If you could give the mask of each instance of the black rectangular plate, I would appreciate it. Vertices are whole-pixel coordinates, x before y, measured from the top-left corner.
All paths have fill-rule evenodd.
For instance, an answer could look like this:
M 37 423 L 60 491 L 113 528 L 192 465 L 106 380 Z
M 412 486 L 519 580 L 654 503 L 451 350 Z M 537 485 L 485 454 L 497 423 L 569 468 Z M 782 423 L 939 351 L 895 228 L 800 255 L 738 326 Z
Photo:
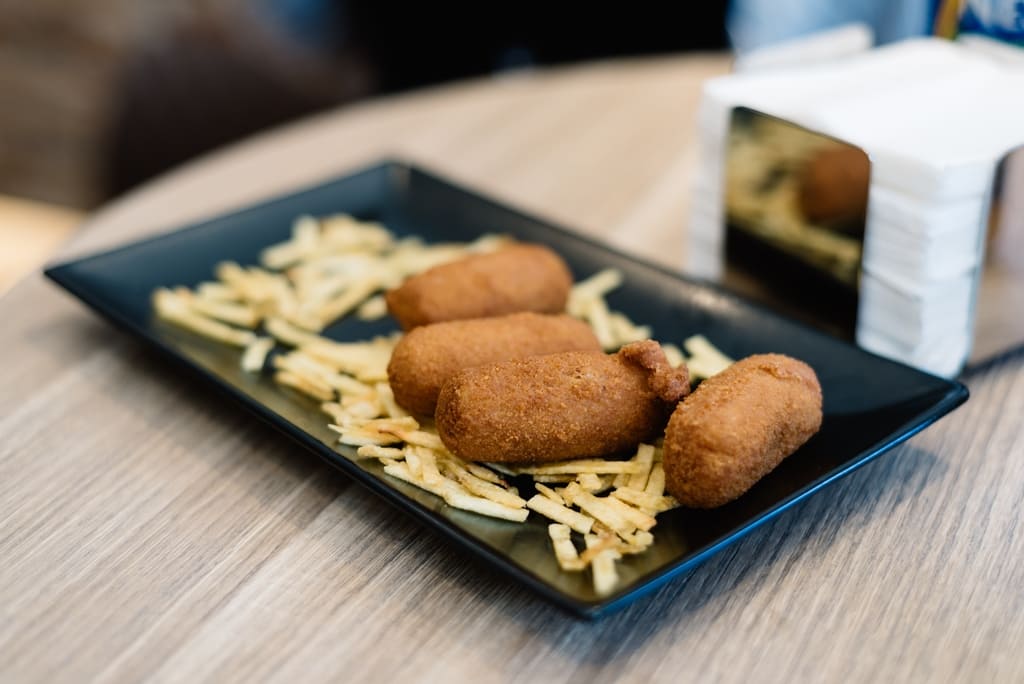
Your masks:
M 113 322 L 205 377 L 255 414 L 395 505 L 580 617 L 593 617 L 623 606 L 691 567 L 789 507 L 903 441 L 967 400 L 966 387 L 879 357 L 795 323 L 723 291 L 629 257 L 473 193 L 403 163 L 389 162 L 321 185 L 177 231 L 47 269 L 46 275 Z M 468 241 L 484 232 L 505 233 L 551 246 L 567 260 L 578 280 L 608 266 L 622 270 L 626 284 L 609 296 L 609 304 L 641 324 L 652 325 L 656 339 L 677 343 L 698 332 L 735 359 L 759 352 L 780 352 L 805 360 L 817 371 L 823 387 L 825 419 L 819 434 L 739 500 L 713 511 L 674 510 L 659 516 L 655 545 L 644 554 L 628 557 L 620 564 L 620 586 L 612 596 L 597 597 L 586 574 L 561 572 L 551 552 L 544 521 L 533 515 L 526 525 L 494 520 L 449 508 L 440 499 L 384 475 L 378 464 L 351 460 L 351 450 L 337 446 L 314 402 L 239 370 L 239 352 L 154 320 L 149 295 L 158 286 L 193 285 L 212 278 L 214 266 L 223 259 L 256 264 L 261 248 L 288 238 L 293 219 L 301 214 L 322 215 L 341 212 L 382 222 L 399 235 L 418 235 L 429 241 Z M 362 340 L 397 328 L 390 319 L 369 323 L 346 319 L 325 332 L 336 340 Z

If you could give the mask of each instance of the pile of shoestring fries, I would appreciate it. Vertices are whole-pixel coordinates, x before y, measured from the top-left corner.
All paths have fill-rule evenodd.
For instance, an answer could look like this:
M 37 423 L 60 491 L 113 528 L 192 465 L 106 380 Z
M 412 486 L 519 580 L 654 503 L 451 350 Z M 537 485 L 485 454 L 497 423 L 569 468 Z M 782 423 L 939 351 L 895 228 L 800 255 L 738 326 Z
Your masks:
M 193 288 L 157 289 L 152 298 L 158 317 L 212 340 L 242 348 L 241 367 L 249 373 L 261 373 L 269 364 L 274 382 L 318 400 L 341 444 L 356 448 L 355 458 L 379 460 L 385 474 L 435 494 L 453 508 L 524 524 L 531 511 L 549 520 L 548 531 L 556 559 L 563 571 L 590 572 L 596 594 L 612 593 L 618 582 L 616 561 L 651 547 L 656 516 L 679 505 L 666 491 L 659 444 L 640 444 L 629 460 L 591 459 L 527 466 L 468 463 L 447 451 L 431 421 L 413 416 L 397 405 L 387 381 L 387 365 L 400 333 L 358 342 L 337 342 L 320 334 L 324 328 L 350 314 L 369 321 L 387 315 L 382 292 L 421 271 L 471 254 L 492 251 L 509 242 L 505 236 L 485 235 L 469 243 L 426 244 L 415 238 L 398 238 L 381 225 L 342 215 L 317 219 L 302 216 L 294 224 L 291 239 L 263 250 L 259 266 L 244 267 L 229 261 L 216 266 L 216 279 Z M 587 322 L 606 351 L 651 336 L 652 330 L 609 308 L 605 296 L 623 283 L 622 273 L 608 268 L 573 286 L 566 312 Z M 699 334 L 684 341 L 685 352 L 673 344 L 661 344 L 673 366 L 686 362 L 693 378 L 709 377 L 732 363 Z M 525 499 L 514 483 L 528 482 L 535 494 Z

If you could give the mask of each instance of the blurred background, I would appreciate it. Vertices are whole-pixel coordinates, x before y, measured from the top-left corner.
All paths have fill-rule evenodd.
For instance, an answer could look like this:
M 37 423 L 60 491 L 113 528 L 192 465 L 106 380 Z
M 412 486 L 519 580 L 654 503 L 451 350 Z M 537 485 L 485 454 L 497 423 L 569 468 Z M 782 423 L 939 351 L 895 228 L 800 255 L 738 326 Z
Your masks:
M 198 154 L 287 120 L 368 97 L 511 69 L 607 57 L 726 48 L 725 0 L 667 5 L 655 2 L 632 4 L 629 13 L 587 5 L 586 12 L 552 14 L 547 4 L 531 1 L 505 4 L 402 3 L 385 0 L 93 0 L 72 3 L 65 0 L 0 1 L 0 193 L 88 209 Z
M 858 21 L 871 28 L 881 43 L 929 32 L 936 12 L 958 0 L 860 0 L 838 3 L 815 0 L 711 0 L 683 3 L 638 2 L 605 8 L 593 3 L 561 3 L 556 7 L 531 0 L 505 4 L 417 3 L 359 0 L 0 0 L 0 267 L 0 292 L 31 265 L 41 262 L 89 210 L 194 157 L 284 122 L 376 96 L 509 71 L 620 57 L 732 50 L 740 54 L 818 30 Z

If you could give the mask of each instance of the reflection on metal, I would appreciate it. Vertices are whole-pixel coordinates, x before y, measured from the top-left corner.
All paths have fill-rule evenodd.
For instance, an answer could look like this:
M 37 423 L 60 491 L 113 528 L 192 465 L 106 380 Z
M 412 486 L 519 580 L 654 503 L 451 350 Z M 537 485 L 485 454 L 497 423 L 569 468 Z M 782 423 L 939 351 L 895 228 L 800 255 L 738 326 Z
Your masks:
M 973 342 L 967 363 L 971 366 L 1024 343 L 1024 146 L 1006 154 L 993 175 L 988 226 L 979 226 L 977 209 L 968 215 L 948 216 L 957 231 L 929 234 L 927 240 L 909 230 L 906 217 L 889 210 L 878 195 L 871 211 L 872 249 L 864 258 L 872 161 L 862 149 L 754 110 L 739 108 L 733 111 L 725 158 L 726 265 L 723 282 L 729 287 L 793 317 L 847 340 L 882 339 L 901 341 L 908 349 L 891 351 L 896 358 L 916 354 L 927 367 L 928 349 L 956 354 L 956 368 L 962 366 L 973 317 Z
M 725 162 L 726 256 L 725 284 L 833 334 L 852 340 L 856 329 L 858 291 L 867 209 L 870 162 L 864 150 L 799 126 L 746 108 L 738 108 L 733 112 Z
M 975 364 L 1024 344 L 1024 145 L 1007 154 L 999 165 L 994 180 L 985 249 L 985 258 L 979 283 L 975 319 L 974 343 L 968 364 Z

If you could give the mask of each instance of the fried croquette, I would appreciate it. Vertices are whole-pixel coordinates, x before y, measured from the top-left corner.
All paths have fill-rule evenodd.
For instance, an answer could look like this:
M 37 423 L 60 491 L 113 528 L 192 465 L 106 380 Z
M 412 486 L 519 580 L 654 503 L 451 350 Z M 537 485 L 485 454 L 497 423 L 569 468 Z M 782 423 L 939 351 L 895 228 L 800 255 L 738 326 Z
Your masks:
M 452 321 L 417 327 L 404 336 L 395 347 L 387 370 L 389 382 L 399 405 L 416 414 L 433 416 L 441 388 L 446 380 L 460 370 L 498 362 L 566 351 L 601 351 L 601 346 L 590 327 L 584 322 L 565 315 L 548 315 L 525 312 L 500 317 Z
M 435 418 L 440 437 L 448 450 L 467 461 L 532 463 L 605 456 L 634 449 L 637 444 L 660 435 L 675 404 L 690 391 L 686 367 L 671 368 L 659 343 L 648 340 L 627 345 L 611 356 L 598 352 L 565 352 L 467 369 L 452 376 L 444 385 L 439 396 Z
M 822 422 L 822 391 L 815 372 L 804 362 L 779 354 L 763 354 L 748 357 L 706 380 L 688 397 L 676 407 L 666 429 L 663 455 L 667 490 L 684 506 L 695 508 L 714 508 L 738 498 L 819 430 Z
M 543 246 L 524 243 L 508 246 L 491 253 L 471 256 L 435 267 L 408 279 L 400 286 L 385 293 L 388 311 L 405 330 L 437 322 L 498 316 L 525 311 L 544 313 L 560 313 L 564 311 L 573 278 L 565 262 L 553 251 Z

